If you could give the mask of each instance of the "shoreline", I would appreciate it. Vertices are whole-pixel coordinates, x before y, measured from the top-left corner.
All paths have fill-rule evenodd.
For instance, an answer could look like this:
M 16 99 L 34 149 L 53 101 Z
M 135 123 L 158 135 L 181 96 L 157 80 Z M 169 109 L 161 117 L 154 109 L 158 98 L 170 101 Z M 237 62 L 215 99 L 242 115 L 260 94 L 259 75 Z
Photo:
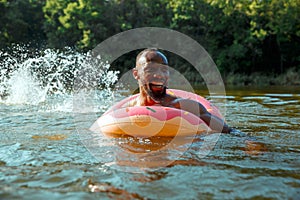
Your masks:
M 300 70 L 295 67 L 294 67 L 281 74 L 269 73 L 269 74 L 261 72 L 254 72 L 248 75 L 249 74 L 237 73 L 230 73 L 222 77 L 226 86 L 300 86 Z

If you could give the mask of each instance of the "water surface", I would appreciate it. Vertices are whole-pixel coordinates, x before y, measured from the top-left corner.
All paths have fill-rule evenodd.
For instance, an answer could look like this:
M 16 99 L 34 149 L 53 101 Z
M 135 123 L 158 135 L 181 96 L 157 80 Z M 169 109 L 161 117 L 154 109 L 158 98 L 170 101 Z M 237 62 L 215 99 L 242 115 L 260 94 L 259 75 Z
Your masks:
M 203 158 L 199 158 L 195 145 L 180 157 L 174 156 L 174 161 L 167 166 L 154 170 L 145 170 L 138 173 L 122 170 L 122 166 L 116 168 L 109 165 L 113 159 L 120 143 L 106 139 L 93 141 L 88 132 L 88 126 L 92 124 L 92 119 L 104 112 L 105 108 L 96 112 L 74 113 L 69 107 L 73 100 L 51 98 L 41 104 L 34 105 L 1 103 L 0 107 L 1 117 L 0 169 L 1 199 L 93 199 L 97 198 L 106 199 L 200 199 L 204 198 L 215 199 L 232 199 L 236 198 L 257 199 L 298 199 L 300 195 L 300 130 L 299 126 L 300 118 L 300 89 L 291 87 L 253 88 L 227 88 L 227 106 L 226 119 L 228 123 L 249 135 L 252 139 L 222 134 L 211 152 Z M 144 139 L 130 142 L 151 144 L 155 142 Z M 87 148 L 86 141 L 97 148 L 94 152 Z M 87 131 L 86 139 L 81 135 L 82 131 Z M 207 95 L 205 91 L 199 90 L 200 95 Z M 87 130 L 77 130 L 85 125 Z M 126 168 L 131 166 L 128 162 Z
M 90 132 L 89 128 L 99 116 L 107 110 L 113 103 L 131 94 L 119 88 L 114 92 L 109 89 L 116 80 L 116 72 L 110 71 L 106 65 L 97 71 L 95 66 L 86 61 L 87 56 L 73 52 L 60 53 L 49 49 L 31 58 L 25 53 L 16 53 L 17 58 L 0 51 L 0 137 L 0 199 L 205 199 L 300 199 L 300 127 L 300 87 L 268 87 L 226 88 L 226 96 L 210 96 L 205 89 L 200 89 L 196 92 L 217 104 L 221 98 L 226 106 L 225 118 L 228 124 L 246 133 L 248 137 L 240 137 L 224 134 L 214 134 L 192 138 L 193 144 L 189 138 L 176 141 L 166 138 L 124 138 L 112 139 Z M 82 91 L 74 87 L 73 76 L 82 75 L 82 87 L 99 89 L 91 91 Z

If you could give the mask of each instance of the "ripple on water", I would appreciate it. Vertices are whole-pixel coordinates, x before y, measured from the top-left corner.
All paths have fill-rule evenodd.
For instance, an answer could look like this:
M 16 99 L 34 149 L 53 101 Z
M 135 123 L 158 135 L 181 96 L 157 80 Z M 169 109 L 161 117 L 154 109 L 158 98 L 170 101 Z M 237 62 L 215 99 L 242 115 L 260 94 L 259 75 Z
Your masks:
M 83 177 L 83 171 L 79 169 L 62 169 L 64 170 L 50 171 L 41 171 L 31 178 L 25 184 L 29 187 L 34 188 L 53 188 L 63 186 L 67 184 L 73 183 Z M 24 183 L 21 183 L 21 185 L 24 184 Z M 18 180 L 15 181 L 18 182 Z
M 286 101 L 280 100 L 274 100 L 274 99 L 270 101 L 264 101 L 263 103 L 267 105 L 276 105 L 278 106 L 283 105 L 287 105 L 298 104 L 299 102 L 299 100 L 284 100 Z
M 28 150 L 20 150 L 21 146 L 21 144 L 19 143 L 14 143 L 16 144 L 8 145 L 4 145 L 0 146 L 0 160 L 6 164 L 8 166 L 19 166 L 23 164 L 28 163 L 34 162 L 35 158 L 32 154 L 32 152 Z
M 142 172 L 134 175 L 139 178 L 132 178 L 133 174 L 122 171 L 122 165 L 117 170 L 107 165 L 116 158 L 122 147 L 127 147 L 135 140 L 125 141 L 104 139 L 88 132 L 88 128 L 96 117 L 96 113 L 78 113 L 75 124 L 69 110 L 60 109 L 47 112 L 40 109 L 11 105 L 2 105 L 0 111 L 4 119 L 0 121 L 1 127 L 6 127 L 1 131 L 0 160 L 0 180 L 5 186 L 0 195 L 4 199 L 20 199 L 26 196 L 39 199 L 45 198 L 70 199 L 77 198 L 81 199 L 106 198 L 112 194 L 117 198 L 122 198 L 120 191 L 127 191 L 131 194 L 138 194 L 138 197 L 145 198 L 159 199 L 172 197 L 179 199 L 199 199 L 203 198 L 218 199 L 226 198 L 231 199 L 255 198 L 292 199 L 299 196 L 299 162 L 300 139 L 299 118 L 299 95 L 258 94 L 253 95 L 246 92 L 245 96 L 233 93 L 227 101 L 227 122 L 248 134 L 257 138 L 251 145 L 245 143 L 245 138 L 234 137 L 230 135 L 222 135 L 217 144 L 207 157 L 201 159 L 197 157 L 201 141 L 192 146 L 179 160 L 166 167 L 154 172 Z M 92 193 L 88 186 L 89 178 L 99 186 L 108 186 L 103 189 L 113 188 L 115 190 L 102 192 L 98 194 Z M 151 141 L 139 139 L 136 145 L 140 149 L 130 149 L 136 151 L 141 150 L 141 146 L 151 146 Z M 134 164 L 134 160 L 126 163 L 130 167 Z M 177 155 L 171 154 L 171 158 L 175 160 Z M 92 151 L 88 151 L 85 147 L 91 147 Z M 98 159 L 94 158 L 91 152 L 95 155 Z M 119 191 L 121 195 L 114 193 Z
M 273 93 L 274 94 L 270 93 L 266 93 L 265 96 L 276 97 L 292 97 L 296 95 L 294 94 L 287 94 Z

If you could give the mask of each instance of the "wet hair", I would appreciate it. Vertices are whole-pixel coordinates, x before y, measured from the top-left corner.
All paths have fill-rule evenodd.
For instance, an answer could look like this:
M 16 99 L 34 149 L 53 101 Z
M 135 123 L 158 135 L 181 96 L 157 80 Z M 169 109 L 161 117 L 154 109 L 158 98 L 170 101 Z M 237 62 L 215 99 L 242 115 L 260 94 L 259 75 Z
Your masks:
M 139 60 L 140 60 L 141 57 L 146 55 L 146 53 L 150 52 L 154 52 L 155 54 L 155 55 L 149 58 L 147 58 L 146 62 L 158 62 L 162 61 L 162 64 L 168 65 L 168 61 L 165 55 L 156 48 L 148 48 L 146 49 L 145 49 L 138 54 L 136 60 L 136 65 L 137 65 Z

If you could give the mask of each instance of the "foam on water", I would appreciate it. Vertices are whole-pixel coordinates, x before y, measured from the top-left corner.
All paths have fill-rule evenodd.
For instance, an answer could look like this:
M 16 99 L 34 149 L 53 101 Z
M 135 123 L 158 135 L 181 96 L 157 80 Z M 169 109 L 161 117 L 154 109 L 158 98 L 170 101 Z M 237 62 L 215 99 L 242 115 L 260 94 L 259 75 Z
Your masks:
M 100 55 L 96 59 L 88 53 L 81 53 L 68 49 L 62 52 L 54 49 L 47 49 L 37 52 L 31 52 L 25 47 L 16 46 L 10 53 L 0 51 L 0 103 L 10 105 L 23 105 L 38 106 L 45 111 L 59 111 L 70 112 L 74 109 L 72 108 L 74 92 L 80 91 L 74 83 L 75 78 L 80 79 L 80 88 L 97 90 L 100 92 L 94 93 L 94 101 L 100 101 L 109 100 L 108 96 L 112 96 L 111 86 L 117 81 L 117 72 L 109 70 L 110 65 L 100 59 Z
M 38 80 L 31 74 L 30 73 L 28 69 L 22 67 L 22 68 L 19 69 L 13 72 L 7 82 L 7 91 L 5 91 L 9 94 L 6 99 L 5 102 L 11 104 L 31 104 L 35 105 L 41 102 L 45 101 L 47 90 L 47 88 L 45 88 L 41 87 Z

